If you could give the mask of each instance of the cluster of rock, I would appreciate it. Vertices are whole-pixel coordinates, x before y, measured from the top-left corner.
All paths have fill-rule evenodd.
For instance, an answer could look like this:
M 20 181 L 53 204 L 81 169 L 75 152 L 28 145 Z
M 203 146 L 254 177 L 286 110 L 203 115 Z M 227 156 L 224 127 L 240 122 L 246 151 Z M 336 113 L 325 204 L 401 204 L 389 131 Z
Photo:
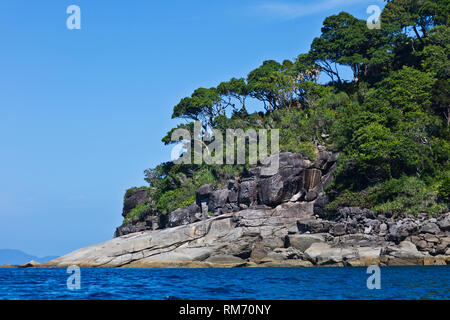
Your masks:
M 314 214 L 313 202 L 286 202 L 274 208 L 261 206 L 232 213 L 228 213 L 190 224 L 153 231 L 145 231 L 118 237 L 103 243 L 79 250 L 40 266 L 45 267 L 65 267 L 74 264 L 87 267 L 230 267 L 245 266 L 249 267 L 280 266 L 353 266 L 382 265 L 450 265 L 449 230 L 450 212 L 435 220 L 423 217 L 418 219 L 406 218 L 396 221 L 392 219 L 374 215 L 371 211 L 354 208 L 343 208 L 341 217 L 336 221 L 325 220 Z M 360 216 L 356 225 L 352 222 L 346 221 L 349 213 L 353 222 L 355 216 Z M 413 242 L 426 241 L 422 247 Z M 352 225 L 357 233 L 350 233 Z M 409 229 L 414 224 L 417 228 Z M 388 226 L 385 231 L 383 225 Z
M 227 188 L 216 190 L 209 184 L 201 186 L 196 192 L 196 200 L 191 204 L 171 212 L 168 218 L 163 215 L 148 215 L 144 222 L 124 224 L 116 229 L 115 237 L 146 230 L 153 230 L 193 223 L 226 213 L 236 212 L 260 205 L 264 205 L 272 208 L 284 202 L 309 201 L 315 201 L 323 191 L 323 188 L 331 182 L 332 172 L 336 166 L 337 154 L 318 148 L 317 153 L 317 159 L 313 162 L 305 158 L 298 153 L 283 152 L 279 154 L 279 168 L 276 174 L 264 175 L 261 167 L 254 167 L 249 170 L 247 176 L 228 181 Z M 142 203 L 149 201 L 146 189 L 135 189 L 126 197 L 122 214 L 125 218 L 133 208 Z
M 325 210 L 326 198 L 323 189 L 331 180 L 336 158 L 330 153 L 319 150 L 316 162 L 311 162 L 297 154 L 285 153 L 280 154 L 280 170 L 272 176 L 262 176 L 258 168 L 252 169 L 248 176 L 238 181 L 230 181 L 227 189 L 215 190 L 206 184 L 198 190 L 195 203 L 172 212 L 166 228 L 129 233 L 97 245 L 81 249 L 43 265 L 45 267 L 65 267 L 74 264 L 89 267 L 185 267 L 288 266 L 353 266 L 382 265 L 450 265 L 450 212 L 433 219 L 424 215 L 416 217 L 394 217 L 375 213 L 367 209 L 353 208 L 343 208 L 331 217 Z M 139 203 L 137 196 L 132 202 Z
M 327 244 L 319 247 L 321 251 L 325 250 L 326 254 L 321 254 L 321 260 L 316 262 L 320 264 L 332 263 L 352 264 L 352 255 L 347 255 L 340 251 L 341 261 L 336 261 L 336 250 L 355 248 L 359 251 L 363 250 L 372 253 L 371 260 L 377 264 L 402 265 L 440 264 L 444 265 L 450 263 L 450 212 L 433 219 L 424 214 L 417 217 L 406 216 L 402 217 L 387 217 L 383 214 L 378 215 L 370 210 L 352 207 L 340 209 L 337 215 L 333 221 L 321 219 L 317 213 L 313 219 L 297 222 L 297 228 L 301 235 L 294 236 L 293 242 L 295 243 L 295 237 L 303 238 L 305 234 L 314 235 L 320 235 Z M 362 262 L 357 260 L 356 265 Z M 348 253 L 355 251 L 351 249 Z

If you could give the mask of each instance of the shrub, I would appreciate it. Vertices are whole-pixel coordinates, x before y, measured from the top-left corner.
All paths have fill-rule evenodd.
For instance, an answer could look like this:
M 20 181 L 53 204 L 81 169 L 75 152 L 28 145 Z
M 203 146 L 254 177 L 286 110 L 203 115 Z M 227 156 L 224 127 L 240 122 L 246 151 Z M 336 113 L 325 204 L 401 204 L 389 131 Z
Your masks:
M 188 205 L 193 204 L 191 203 L 195 202 L 195 195 L 190 198 L 184 201 L 179 204 L 178 208 L 181 208 Z
M 368 208 L 382 214 L 390 213 L 394 215 L 403 213 L 415 215 L 419 213 L 426 213 L 433 215 L 441 213 L 448 209 L 447 206 L 437 203 L 437 194 L 428 186 L 422 181 L 416 177 L 403 176 L 398 179 L 393 179 L 376 185 L 359 192 L 345 192 L 341 194 L 332 202 L 326 208 L 330 210 L 336 210 L 341 207 L 350 206 L 357 206 L 363 208 Z
M 446 176 L 443 180 L 441 184 L 438 189 L 438 198 L 443 202 L 447 203 L 448 206 L 450 203 L 450 177 L 448 176 Z
M 123 224 L 129 223 L 133 223 L 139 221 L 141 221 L 143 218 L 151 213 L 151 205 L 148 203 L 141 203 L 131 210 L 125 218 L 123 222 Z

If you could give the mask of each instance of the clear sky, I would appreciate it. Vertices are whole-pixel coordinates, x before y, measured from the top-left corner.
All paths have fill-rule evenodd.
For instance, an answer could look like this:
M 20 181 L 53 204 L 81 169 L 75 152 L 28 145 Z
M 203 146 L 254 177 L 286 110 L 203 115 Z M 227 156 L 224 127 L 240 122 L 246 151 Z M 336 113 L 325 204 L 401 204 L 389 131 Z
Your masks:
M 123 194 L 128 187 L 144 185 L 143 170 L 170 159 L 170 149 L 161 143 L 161 137 L 178 122 L 171 119 L 172 106 L 196 88 L 213 86 L 232 77 L 242 77 L 268 59 L 290 59 L 308 51 L 312 39 L 319 35 L 324 17 L 345 10 L 360 18 L 368 18 L 367 7 L 372 4 L 383 6 L 382 0 L 323 0 L 305 1 L 203 0 L 126 1 L 86 0 L 1 0 L 0 8 L 0 248 L 13 248 L 37 255 L 61 255 L 84 246 L 111 239 L 116 226 L 120 225 Z M 73 3 L 81 8 L 81 30 L 67 30 L 66 25 L 66 8 Z

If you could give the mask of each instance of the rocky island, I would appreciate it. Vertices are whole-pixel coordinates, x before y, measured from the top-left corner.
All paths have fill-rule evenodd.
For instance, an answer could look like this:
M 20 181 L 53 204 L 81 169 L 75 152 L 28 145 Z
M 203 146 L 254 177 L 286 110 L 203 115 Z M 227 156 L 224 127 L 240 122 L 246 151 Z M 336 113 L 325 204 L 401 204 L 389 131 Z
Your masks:
M 196 201 L 171 213 L 166 226 L 153 217 L 146 226 L 125 225 L 117 228 L 114 239 L 82 249 L 39 266 L 44 267 L 66 267 L 72 265 L 88 267 L 203 267 L 326 266 L 409 265 L 450 265 L 450 213 L 442 215 L 437 220 L 426 215 L 393 217 L 375 213 L 371 210 L 354 207 L 346 207 L 333 214 L 325 209 L 328 200 L 324 188 L 331 182 L 338 155 L 323 150 L 317 150 L 317 160 L 312 162 L 298 153 L 280 153 L 280 167 L 278 173 L 271 176 L 261 176 L 259 167 L 251 168 L 249 176 L 229 181 L 226 189 L 214 190 L 211 185 L 203 185 L 196 191 Z M 138 189 L 125 199 L 124 212 L 145 201 L 146 193 Z
M 281 62 L 267 60 L 243 77 L 221 82 L 216 87 L 196 89 L 173 107 L 172 119 L 181 120 L 161 140 L 166 145 L 182 145 L 181 159 L 190 160 L 200 155 L 195 146 L 207 149 L 208 158 L 217 157 L 219 162 L 166 162 L 145 171 L 146 186 L 126 190 L 122 215 L 124 219 L 112 240 L 76 251 L 41 266 L 62 267 L 74 264 L 89 267 L 224 267 L 247 266 L 338 266 L 385 265 L 448 265 L 450 260 L 450 85 L 448 5 L 446 1 L 423 1 L 418 4 L 395 0 L 387 2 L 380 17 L 378 28 L 344 11 L 324 19 L 320 35 L 313 40 L 309 51 Z M 250 159 L 250 140 L 259 140 L 250 133 L 270 131 L 271 145 L 280 146 L 274 154 L 279 158 L 279 170 L 268 175 L 262 162 L 226 162 L 221 158 L 242 148 L 242 160 Z M 228 130 L 246 132 L 244 139 L 220 149 L 214 148 Z M 267 134 L 258 141 L 269 141 Z

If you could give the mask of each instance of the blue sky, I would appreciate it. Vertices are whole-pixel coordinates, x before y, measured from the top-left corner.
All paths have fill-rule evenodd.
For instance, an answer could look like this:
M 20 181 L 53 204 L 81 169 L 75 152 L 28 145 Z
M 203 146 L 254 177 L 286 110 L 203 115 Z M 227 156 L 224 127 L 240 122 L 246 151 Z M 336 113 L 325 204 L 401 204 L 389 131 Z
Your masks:
M 0 5 L 0 123 L 0 248 L 15 248 L 37 255 L 61 255 L 84 246 L 110 239 L 116 226 L 120 225 L 123 194 L 128 187 L 144 185 L 143 170 L 170 159 L 170 149 L 161 143 L 161 137 L 178 122 L 170 118 L 173 105 L 196 88 L 213 86 L 232 77 L 244 76 L 267 59 L 283 60 L 308 51 L 312 39 L 320 34 L 321 23 L 325 17 L 343 10 L 365 19 L 369 16 L 365 11 L 370 4 L 384 5 L 381 0 L 252 1 L 182 0 L 159 1 L 53 0 L 28 1 L 22 0 L 1 0 Z M 73 3 L 81 8 L 81 30 L 67 30 L 66 25 L 66 8 Z

